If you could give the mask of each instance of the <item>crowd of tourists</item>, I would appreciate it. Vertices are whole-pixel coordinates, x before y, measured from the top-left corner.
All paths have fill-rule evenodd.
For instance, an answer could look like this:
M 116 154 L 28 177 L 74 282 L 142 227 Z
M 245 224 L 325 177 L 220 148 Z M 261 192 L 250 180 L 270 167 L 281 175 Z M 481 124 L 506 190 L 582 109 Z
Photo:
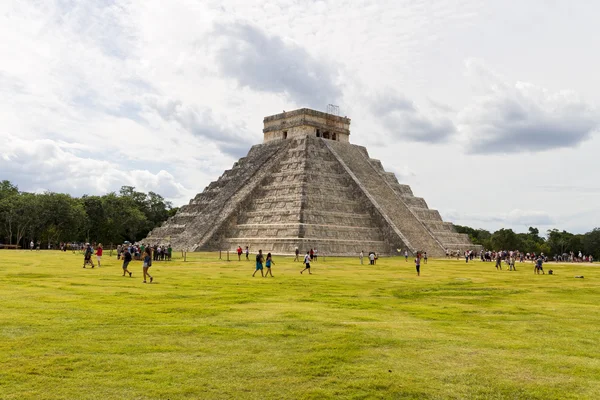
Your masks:
M 593 262 L 593 256 L 584 256 L 582 252 L 576 253 L 572 252 L 556 255 L 551 259 L 542 253 L 538 254 L 518 251 L 502 250 L 481 250 L 478 255 L 474 250 L 455 250 L 446 249 L 446 257 L 464 257 L 466 263 L 477 258 L 484 262 L 495 262 L 496 270 L 502 270 L 504 263 L 509 271 L 516 271 L 516 262 L 522 263 L 528 261 L 534 262 L 534 274 L 545 274 L 543 264 L 550 261 L 563 262 Z M 128 275 L 132 278 L 132 272 L 128 268 L 131 261 L 136 260 L 143 261 L 144 283 L 153 281 L 153 277 L 147 272 L 153 261 L 170 261 L 172 257 L 172 245 L 153 245 L 126 243 L 116 246 L 117 260 L 123 260 L 123 276 Z M 100 266 L 103 253 L 102 244 L 88 243 L 83 244 L 73 243 L 60 243 L 60 250 L 64 251 L 68 249 L 81 250 L 84 254 L 83 268 Z M 262 250 L 257 250 L 255 268 L 253 277 L 260 271 L 262 277 L 273 277 L 272 268 L 275 263 L 272 254 L 263 255 Z M 311 263 L 318 260 L 318 251 L 315 247 L 307 250 L 303 258 L 300 257 L 300 250 L 296 246 L 294 262 L 302 262 L 304 267 L 299 273 L 307 272 L 311 274 Z M 420 276 L 420 270 L 421 264 L 427 264 L 428 258 L 426 251 L 417 251 L 414 260 L 417 276 Z M 364 250 L 359 253 L 360 264 L 364 264 L 364 257 L 368 259 L 370 265 L 376 265 L 378 257 L 376 252 L 370 250 L 366 256 Z M 244 253 L 246 260 L 250 261 L 250 248 L 238 246 L 236 250 L 240 262 Z M 408 249 L 398 249 L 398 253 L 403 256 L 408 263 L 409 254 Z M 92 258 L 95 254 L 96 265 Z M 30 247 L 34 248 L 33 241 Z M 550 269 L 549 274 L 554 273 Z

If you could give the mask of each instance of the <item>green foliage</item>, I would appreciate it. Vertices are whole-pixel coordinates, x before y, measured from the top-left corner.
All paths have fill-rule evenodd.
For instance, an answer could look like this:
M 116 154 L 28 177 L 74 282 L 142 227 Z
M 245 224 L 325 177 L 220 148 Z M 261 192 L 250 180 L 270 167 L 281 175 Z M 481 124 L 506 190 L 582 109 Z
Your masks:
M 491 248 L 490 240 L 492 235 L 489 231 L 481 229 L 476 229 L 466 226 L 454 225 L 457 232 L 460 233 L 468 234 L 473 244 L 481 245 L 485 248 Z
M 468 234 L 474 244 L 482 245 L 485 249 L 502 250 L 519 250 L 525 252 L 540 254 L 541 253 L 551 256 L 566 253 L 572 251 L 577 254 L 580 250 L 586 255 L 593 255 L 596 260 L 600 259 L 600 228 L 596 228 L 590 232 L 580 235 L 554 229 L 547 232 L 547 238 L 541 237 L 538 228 L 530 227 L 527 233 L 516 233 L 510 229 L 500 229 L 492 234 L 486 230 L 480 229 L 476 229 L 466 226 L 454 225 L 457 232 Z
M 600 228 L 596 228 L 590 232 L 586 233 L 582 238 L 583 250 L 585 254 L 589 254 L 593 255 L 596 260 L 600 260 Z
M 0 186 L 0 242 L 13 243 L 26 247 L 29 241 L 39 242 L 45 245 L 73 241 L 92 241 L 108 243 L 118 243 L 125 240 L 134 241 L 146 236 L 150 230 L 159 225 L 173 214 L 172 204 L 158 194 L 151 192 L 147 194 L 135 191 L 131 186 L 123 186 L 118 194 L 112 193 L 101 196 L 89 196 L 85 195 L 80 198 L 74 198 L 69 195 L 49 192 L 38 194 L 22 192 L 8 181 L 1 181 Z

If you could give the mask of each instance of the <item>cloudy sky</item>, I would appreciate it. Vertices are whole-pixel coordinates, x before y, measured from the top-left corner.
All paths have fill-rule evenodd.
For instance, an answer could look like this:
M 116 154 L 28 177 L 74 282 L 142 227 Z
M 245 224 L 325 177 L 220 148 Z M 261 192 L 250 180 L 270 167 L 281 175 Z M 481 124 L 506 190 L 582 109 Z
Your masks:
M 262 117 L 301 106 L 324 110 L 329 102 L 340 106 L 341 114 L 352 118 L 351 142 L 367 146 L 369 152 L 451 222 L 492 230 L 507 227 L 524 232 L 530 225 L 584 232 L 600 225 L 600 156 L 600 70 L 598 17 L 600 3 L 591 1 L 533 0 L 331 0 L 254 1 L 250 0 L 100 0 L 96 1 L 50 0 L 39 1 L 3 0 L 0 9 L 0 179 L 9 179 L 23 190 L 99 194 L 127 185 L 160 193 L 178 205 L 184 204 L 262 139 Z

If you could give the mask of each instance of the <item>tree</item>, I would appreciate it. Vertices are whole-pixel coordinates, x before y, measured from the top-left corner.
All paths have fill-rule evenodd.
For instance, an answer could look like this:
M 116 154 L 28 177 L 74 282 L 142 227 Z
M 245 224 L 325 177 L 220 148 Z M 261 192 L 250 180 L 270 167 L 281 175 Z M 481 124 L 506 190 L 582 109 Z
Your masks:
M 72 198 L 71 195 L 47 192 L 39 196 L 40 202 L 40 218 L 42 222 L 42 226 L 41 239 L 49 244 L 56 243 L 60 241 L 73 241 L 82 236 L 86 220 L 86 215 L 85 210 L 80 200 Z
M 600 260 L 600 228 L 596 228 L 591 231 L 586 233 L 583 237 L 582 241 L 583 246 L 583 250 L 586 255 L 592 255 L 596 260 Z
M 10 195 L 0 200 L 0 210 L 2 210 L 0 217 L 3 222 L 5 232 L 7 236 L 8 242 L 11 246 L 13 243 L 13 239 L 15 239 L 15 244 L 19 244 L 24 236 L 33 220 L 34 217 L 32 207 L 33 203 L 30 199 L 36 195 L 26 193 L 18 193 L 15 195 Z
M 81 199 L 82 204 L 86 214 L 85 224 L 84 229 L 86 241 L 98 241 L 96 242 L 106 241 L 106 234 L 107 230 L 103 199 L 99 196 L 90 196 L 84 195 Z
M 493 249 L 498 250 L 516 250 L 522 247 L 518 237 L 512 229 L 501 229 L 493 233 L 490 239 Z
M 134 199 L 128 196 L 117 196 L 114 192 L 103 196 L 103 206 L 107 229 L 106 236 L 106 242 L 114 243 L 118 243 L 125 240 L 134 241 L 137 239 L 138 232 L 147 225 L 148 221 L 143 212 L 139 210 Z
M 18 195 L 19 193 L 18 187 L 12 184 L 10 181 L 6 180 L 2 180 L 1 182 L 0 180 L 0 201 L 8 197 Z

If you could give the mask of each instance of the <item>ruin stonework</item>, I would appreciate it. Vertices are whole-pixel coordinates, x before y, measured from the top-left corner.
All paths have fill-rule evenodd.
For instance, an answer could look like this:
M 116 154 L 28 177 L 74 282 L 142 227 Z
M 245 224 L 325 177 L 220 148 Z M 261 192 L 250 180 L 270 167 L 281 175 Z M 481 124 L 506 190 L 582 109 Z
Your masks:
M 406 249 L 412 254 L 425 250 L 431 256 L 444 256 L 445 249 L 456 250 L 475 249 L 467 235 L 457 233 L 451 223 L 444 222 L 438 211 L 429 209 L 424 199 L 414 196 L 409 186 L 400 184 L 393 173 L 386 172 L 380 162 L 369 157 L 366 148 L 349 143 L 350 119 L 307 109 L 301 109 L 264 118 L 264 142 L 251 148 L 247 156 L 239 160 L 216 181 L 212 183 L 160 227 L 154 229 L 143 242 L 149 244 L 171 244 L 174 248 L 195 251 L 233 250 L 240 246 L 277 254 L 293 254 L 297 246 L 301 252 L 316 247 L 322 255 L 355 255 L 361 251 L 373 251 L 383 255 L 397 254 L 398 249 Z

